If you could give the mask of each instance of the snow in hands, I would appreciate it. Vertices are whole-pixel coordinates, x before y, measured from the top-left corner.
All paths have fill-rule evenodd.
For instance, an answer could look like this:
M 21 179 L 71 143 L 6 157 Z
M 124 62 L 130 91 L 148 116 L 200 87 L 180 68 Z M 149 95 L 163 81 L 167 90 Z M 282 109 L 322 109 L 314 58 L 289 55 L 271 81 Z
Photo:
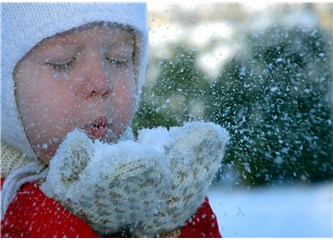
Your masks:
M 75 214 L 90 224 L 94 230 L 101 234 L 111 234 L 125 228 L 129 228 L 134 236 L 143 237 L 151 237 L 184 226 L 186 222 L 195 212 L 202 203 L 212 179 L 220 166 L 224 153 L 224 147 L 229 138 L 227 131 L 220 126 L 212 123 L 198 122 L 186 123 L 183 127 L 174 127 L 169 130 L 162 127 L 139 130 L 138 141 L 121 141 L 116 144 L 103 143 L 98 140 L 92 141 L 81 130 L 75 130 L 69 133 L 51 161 L 47 177 L 41 188 L 46 195 L 55 199 Z

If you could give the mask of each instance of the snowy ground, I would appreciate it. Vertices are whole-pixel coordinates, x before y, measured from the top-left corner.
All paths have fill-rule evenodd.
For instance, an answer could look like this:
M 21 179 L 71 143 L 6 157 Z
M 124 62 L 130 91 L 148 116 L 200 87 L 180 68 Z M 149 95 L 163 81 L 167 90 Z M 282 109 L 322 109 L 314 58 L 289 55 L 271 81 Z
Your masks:
M 310 186 L 274 187 L 273 188 L 253 189 L 248 190 L 244 189 L 237 189 L 231 190 L 224 186 L 212 186 L 208 195 L 210 200 L 211 205 L 218 218 L 220 230 L 224 237 L 245 237 L 249 238 L 254 237 L 269 237 L 273 238 L 278 237 L 299 237 L 303 238 L 308 237 L 333 237 L 333 220 L 332 222 L 333 211 L 332 207 L 333 183 Z

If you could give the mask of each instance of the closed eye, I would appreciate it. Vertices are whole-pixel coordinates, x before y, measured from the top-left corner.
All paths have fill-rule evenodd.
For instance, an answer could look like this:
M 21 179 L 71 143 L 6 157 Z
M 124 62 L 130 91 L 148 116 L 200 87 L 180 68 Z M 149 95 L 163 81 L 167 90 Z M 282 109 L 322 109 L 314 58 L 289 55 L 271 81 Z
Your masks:
M 45 63 L 47 65 L 53 68 L 55 71 L 62 72 L 68 71 L 73 67 L 76 60 L 75 56 L 74 58 L 62 62 L 50 63 L 49 62 Z
M 128 66 L 128 62 L 130 62 L 126 59 L 118 59 L 109 57 L 105 57 L 107 58 L 105 59 L 113 65 L 119 66 L 122 67 L 126 67 Z

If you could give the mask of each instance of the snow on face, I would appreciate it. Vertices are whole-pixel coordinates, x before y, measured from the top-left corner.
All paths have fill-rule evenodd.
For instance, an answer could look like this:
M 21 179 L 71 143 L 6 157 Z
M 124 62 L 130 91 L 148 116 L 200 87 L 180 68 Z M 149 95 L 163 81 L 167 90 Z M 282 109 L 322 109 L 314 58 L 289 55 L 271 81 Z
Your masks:
M 58 146 L 63 140 L 68 132 L 74 128 L 79 127 L 86 131 L 90 137 L 111 142 L 117 139 L 125 130 L 127 126 L 132 119 L 135 107 L 135 85 L 134 62 L 133 56 L 134 52 L 134 35 L 128 30 L 120 26 L 95 24 L 84 28 L 80 28 L 54 36 L 43 41 L 29 52 L 18 64 L 15 69 L 14 75 L 16 86 L 17 103 L 28 138 L 34 150 L 40 159 L 47 163 L 53 156 Z

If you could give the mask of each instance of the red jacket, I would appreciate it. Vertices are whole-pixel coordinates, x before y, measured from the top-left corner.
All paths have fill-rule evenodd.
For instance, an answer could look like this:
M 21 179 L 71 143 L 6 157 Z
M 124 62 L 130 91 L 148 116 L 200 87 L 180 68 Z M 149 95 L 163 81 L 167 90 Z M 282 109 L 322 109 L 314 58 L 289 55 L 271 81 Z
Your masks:
M 38 184 L 29 183 L 22 186 L 15 199 L 11 202 L 1 223 L 1 237 L 13 237 L 17 238 L 21 237 L 30 238 L 48 238 L 55 237 L 59 238 L 66 237 L 74 238 L 73 237 L 96 238 L 101 236 L 97 235 L 89 225 L 71 213 L 54 200 L 46 196 L 39 188 Z M 207 197 L 204 202 L 197 212 L 195 217 L 192 218 L 183 229 L 179 237 L 190 238 L 205 238 L 217 238 L 221 237 L 216 217 L 211 208 Z M 127 237 L 125 236 L 114 236 L 117 237 Z

